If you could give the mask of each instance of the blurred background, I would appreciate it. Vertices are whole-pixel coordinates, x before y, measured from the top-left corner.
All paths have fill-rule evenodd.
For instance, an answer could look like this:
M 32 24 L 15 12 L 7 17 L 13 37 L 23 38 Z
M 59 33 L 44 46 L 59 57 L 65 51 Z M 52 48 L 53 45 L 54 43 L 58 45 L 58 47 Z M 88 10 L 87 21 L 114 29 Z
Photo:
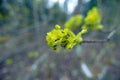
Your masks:
M 58 53 L 50 49 L 45 39 L 46 33 L 52 29 L 53 29 L 55 24 L 60 24 L 62 27 L 66 21 L 72 16 L 77 14 L 81 14 L 86 17 L 86 13 L 94 6 L 96 6 L 99 8 L 101 17 L 102 17 L 102 23 L 104 26 L 103 30 L 108 32 L 96 32 L 90 31 L 88 35 L 87 33 L 84 37 L 84 39 L 89 40 L 102 40 L 106 38 L 110 31 L 114 30 L 116 27 L 120 27 L 120 0 L 0 0 L 0 80 L 120 80 L 120 31 L 116 32 L 108 43 L 100 44 L 102 43 L 87 43 L 79 45 L 78 45 L 70 51 L 62 50 Z M 78 30 L 80 30 L 79 27 Z

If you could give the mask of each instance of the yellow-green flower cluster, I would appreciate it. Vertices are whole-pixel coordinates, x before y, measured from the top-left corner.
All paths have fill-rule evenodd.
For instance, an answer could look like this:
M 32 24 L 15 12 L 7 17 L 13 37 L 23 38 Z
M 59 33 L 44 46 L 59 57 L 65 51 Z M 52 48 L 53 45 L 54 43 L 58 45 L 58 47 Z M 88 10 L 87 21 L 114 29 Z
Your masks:
M 101 17 L 99 13 L 98 8 L 94 7 L 92 9 L 88 11 L 87 15 L 84 20 L 84 25 L 81 27 L 85 28 L 98 31 L 99 29 L 100 31 L 103 27 L 101 24 Z
M 72 16 L 69 20 L 65 22 L 64 27 L 65 28 L 69 28 L 67 29 L 73 30 L 79 27 L 82 23 L 82 21 L 83 17 L 80 15 L 74 15 L 76 16 Z
M 63 47 L 69 49 L 73 48 L 73 47 L 79 43 L 81 43 L 83 40 L 82 35 L 88 32 L 89 29 L 94 30 L 101 30 L 102 28 L 101 22 L 101 18 L 98 12 L 98 9 L 95 7 L 94 7 L 89 11 L 88 11 L 87 15 L 84 19 L 83 21 L 83 17 L 80 15 L 76 15 L 74 16 L 64 24 L 64 29 L 60 29 L 62 28 L 58 25 L 56 25 L 54 29 L 47 33 L 46 39 L 49 46 L 54 50 L 58 49 L 59 47 Z M 72 31 L 78 27 L 81 26 L 82 29 L 76 36 Z
M 81 42 L 82 42 L 82 34 L 83 34 L 87 31 L 84 30 L 80 32 L 76 35 L 70 30 L 68 28 L 62 29 L 61 29 L 59 25 L 57 25 L 54 27 L 56 28 L 51 31 L 47 33 L 46 39 L 48 43 L 49 46 L 54 50 L 55 50 L 59 47 L 63 47 L 69 49 L 73 48 L 75 45 Z

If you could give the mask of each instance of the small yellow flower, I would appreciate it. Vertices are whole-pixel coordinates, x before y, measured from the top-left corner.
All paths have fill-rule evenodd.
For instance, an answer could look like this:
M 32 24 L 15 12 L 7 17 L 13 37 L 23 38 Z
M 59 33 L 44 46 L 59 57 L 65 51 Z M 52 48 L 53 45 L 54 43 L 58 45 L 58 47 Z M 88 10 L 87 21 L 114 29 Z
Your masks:
M 94 7 L 89 11 L 88 11 L 87 15 L 84 20 L 84 23 L 83 28 L 88 28 L 92 30 L 97 30 L 95 31 L 100 30 L 104 27 L 101 25 L 101 17 L 99 13 L 98 8 Z
M 93 7 L 90 11 L 89 10 L 85 19 L 85 23 L 88 24 L 97 24 L 101 22 L 101 18 L 98 12 L 98 9 L 95 7 Z
M 82 23 L 82 21 L 83 17 L 80 15 L 74 15 L 76 16 L 72 16 L 66 23 L 65 21 L 64 28 L 69 28 L 67 29 L 73 30 L 79 27 Z

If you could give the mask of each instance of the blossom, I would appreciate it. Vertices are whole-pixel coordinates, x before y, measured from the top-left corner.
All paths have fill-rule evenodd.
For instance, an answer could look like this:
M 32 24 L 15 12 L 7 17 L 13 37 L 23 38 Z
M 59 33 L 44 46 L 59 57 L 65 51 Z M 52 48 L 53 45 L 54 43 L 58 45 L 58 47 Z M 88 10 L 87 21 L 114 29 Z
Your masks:
M 58 25 L 56 25 L 54 29 L 47 33 L 46 40 L 48 44 L 52 49 L 56 50 L 58 47 L 58 46 L 63 47 L 69 49 L 73 48 L 75 45 L 81 42 L 82 42 L 82 38 L 80 34 L 79 35 L 75 35 L 72 31 L 66 28 L 64 29 L 60 29 L 62 28 Z
M 59 47 L 68 48 L 66 49 L 71 49 L 76 45 L 82 42 L 83 40 L 82 36 L 86 33 L 91 29 L 91 30 L 95 30 L 97 31 L 102 29 L 103 27 L 101 23 L 101 18 L 97 8 L 95 7 L 92 8 L 92 9 L 88 11 L 87 15 L 84 19 L 84 23 L 83 21 L 83 17 L 80 15 L 76 15 L 70 18 L 71 19 L 67 21 L 64 25 L 64 29 L 60 29 L 62 28 L 58 25 L 55 25 L 55 28 L 51 30 L 51 31 L 47 33 L 46 40 L 49 46 L 54 50 L 58 50 Z M 81 26 L 81 30 L 80 33 L 79 31 L 77 35 L 75 35 L 72 31 L 78 27 Z
M 94 7 L 92 9 L 88 11 L 87 15 L 84 20 L 84 23 L 83 28 L 87 27 L 88 28 L 92 30 L 100 30 L 104 27 L 101 25 L 101 17 L 99 13 L 98 8 Z
M 79 27 L 82 23 L 82 21 L 83 17 L 79 14 L 80 15 L 75 15 L 71 17 L 68 21 L 65 22 L 64 27 L 65 28 L 69 28 L 67 29 L 73 30 Z

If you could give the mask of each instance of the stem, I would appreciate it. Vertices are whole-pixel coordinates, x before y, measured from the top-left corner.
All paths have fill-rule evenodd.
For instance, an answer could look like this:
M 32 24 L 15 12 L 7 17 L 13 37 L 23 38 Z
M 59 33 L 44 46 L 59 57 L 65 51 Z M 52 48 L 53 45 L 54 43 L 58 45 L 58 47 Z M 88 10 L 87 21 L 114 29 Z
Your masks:
M 108 41 L 109 40 L 104 39 L 106 40 L 83 40 L 82 43 L 104 43 Z
M 111 31 L 106 38 L 107 39 L 99 40 L 83 40 L 82 43 L 104 43 L 110 41 L 111 37 L 119 30 L 120 30 L 120 27 L 117 27 L 117 28 Z

